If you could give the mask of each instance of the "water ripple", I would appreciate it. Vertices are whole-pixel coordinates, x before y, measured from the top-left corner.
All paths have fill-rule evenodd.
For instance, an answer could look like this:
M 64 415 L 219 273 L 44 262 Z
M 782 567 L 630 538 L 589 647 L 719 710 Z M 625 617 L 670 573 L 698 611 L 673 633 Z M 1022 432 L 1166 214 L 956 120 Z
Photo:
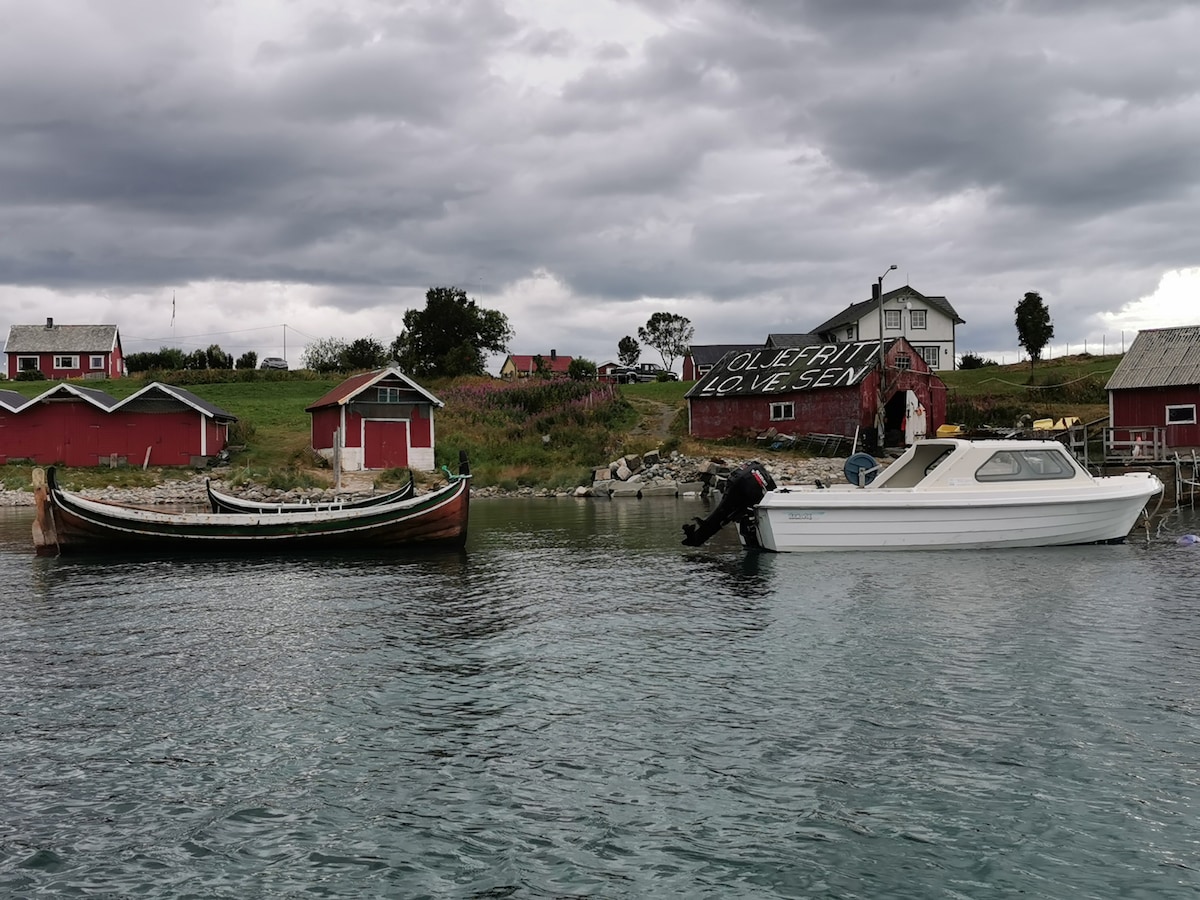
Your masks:
M 1200 670 L 1200 548 L 1178 548 L 1168 535 L 1128 546 L 996 553 L 745 555 L 727 535 L 697 553 L 678 546 L 678 524 L 698 511 L 683 501 L 600 503 L 477 503 L 468 552 L 393 559 L 132 560 L 32 559 L 20 512 L 0 513 L 0 576 L 12 587 L 0 611 L 0 891 L 13 896 L 312 897 L 1030 897 L 1195 896 L 1200 779 L 1194 766 Z

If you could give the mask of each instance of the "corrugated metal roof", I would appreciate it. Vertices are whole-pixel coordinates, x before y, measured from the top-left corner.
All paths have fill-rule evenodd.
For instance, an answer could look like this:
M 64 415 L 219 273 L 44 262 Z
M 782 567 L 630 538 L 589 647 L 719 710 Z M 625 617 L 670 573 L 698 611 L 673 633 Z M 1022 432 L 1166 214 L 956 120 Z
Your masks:
M 5 351 L 9 353 L 109 353 L 118 343 L 117 325 L 11 325 Z
M 1139 332 L 1106 385 L 1106 390 L 1111 390 L 1188 385 L 1200 385 L 1200 325 L 1143 330 Z

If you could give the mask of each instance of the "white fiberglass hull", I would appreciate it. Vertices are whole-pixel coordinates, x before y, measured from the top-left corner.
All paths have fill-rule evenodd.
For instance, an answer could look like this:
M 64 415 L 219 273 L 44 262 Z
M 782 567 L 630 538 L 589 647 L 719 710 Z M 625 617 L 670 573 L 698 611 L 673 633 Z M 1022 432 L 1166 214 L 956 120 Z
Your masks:
M 1096 479 L 1086 486 L 1041 487 L 1025 490 L 954 489 L 946 490 L 888 490 L 784 488 L 768 492 L 754 510 L 758 541 L 764 549 L 778 552 L 860 550 L 867 547 L 878 550 L 971 549 L 1038 547 L 1121 541 L 1129 534 L 1149 500 L 1163 489 L 1157 478 L 1144 472 Z

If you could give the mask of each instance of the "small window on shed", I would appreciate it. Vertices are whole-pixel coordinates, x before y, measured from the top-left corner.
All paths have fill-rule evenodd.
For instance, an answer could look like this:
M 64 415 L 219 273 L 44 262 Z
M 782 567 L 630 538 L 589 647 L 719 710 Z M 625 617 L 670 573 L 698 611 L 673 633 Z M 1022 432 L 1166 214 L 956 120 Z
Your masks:
M 910 355 L 905 352 L 897 352 L 894 357 L 894 364 L 896 369 L 901 370 L 910 370 L 912 367 L 912 363 Z
M 383 403 L 397 403 L 401 402 L 401 389 L 397 387 L 378 387 L 377 401 Z
M 1196 404 L 1188 404 L 1186 405 L 1171 405 L 1166 407 L 1166 425 L 1178 425 L 1197 424 L 1196 409 Z
M 771 403 L 770 421 L 775 421 L 794 420 L 795 416 L 794 409 L 794 403 L 788 402 Z

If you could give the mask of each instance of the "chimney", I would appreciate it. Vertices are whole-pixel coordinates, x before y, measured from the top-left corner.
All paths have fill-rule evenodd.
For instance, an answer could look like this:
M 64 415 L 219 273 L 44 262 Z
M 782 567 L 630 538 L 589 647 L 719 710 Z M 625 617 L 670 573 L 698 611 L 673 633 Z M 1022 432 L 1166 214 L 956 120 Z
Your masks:
M 54 326 L 53 317 L 47 317 L 45 327 L 47 329 L 52 329 Z
M 550 355 L 551 360 L 555 360 L 556 358 L 556 350 L 551 348 Z

